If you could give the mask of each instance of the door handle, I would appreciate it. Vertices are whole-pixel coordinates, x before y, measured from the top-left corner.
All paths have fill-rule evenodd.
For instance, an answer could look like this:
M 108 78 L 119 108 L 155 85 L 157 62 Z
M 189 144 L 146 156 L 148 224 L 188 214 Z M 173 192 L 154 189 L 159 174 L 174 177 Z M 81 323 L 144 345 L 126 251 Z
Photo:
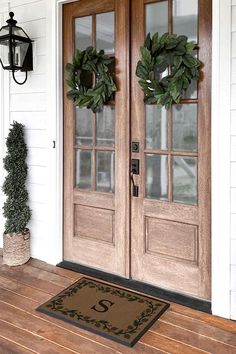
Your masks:
M 131 175 L 132 189 L 132 193 L 133 197 L 138 197 L 139 195 L 139 186 L 135 184 L 133 174 L 134 176 L 134 172 L 132 171 L 131 170 Z
M 139 175 L 140 172 L 140 168 L 139 159 L 132 159 L 131 162 L 131 170 L 133 174 Z

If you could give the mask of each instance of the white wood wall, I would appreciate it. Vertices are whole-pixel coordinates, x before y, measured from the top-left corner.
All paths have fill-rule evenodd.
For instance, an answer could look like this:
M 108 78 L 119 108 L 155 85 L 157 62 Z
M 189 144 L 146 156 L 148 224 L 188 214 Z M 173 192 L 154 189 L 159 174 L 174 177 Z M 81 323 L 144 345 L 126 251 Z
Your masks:
M 49 141 L 48 130 L 48 121 L 50 117 L 48 113 L 48 80 L 47 49 L 47 40 L 46 36 L 47 24 L 47 8 L 45 0 L 31 1 L 14 1 L 8 4 L 8 9 L 14 12 L 19 25 L 23 27 L 26 32 L 34 41 L 33 47 L 34 55 L 34 68 L 33 72 L 29 73 L 27 83 L 21 86 L 17 85 L 10 74 L 10 80 L 7 79 L 7 73 L 4 73 L 4 81 L 3 85 L 6 92 L 8 88 L 9 102 L 4 100 L 5 110 L 2 112 L 5 129 L 3 128 L 4 134 L 6 137 L 9 124 L 15 120 L 25 125 L 26 133 L 26 140 L 28 147 L 28 164 L 29 168 L 28 185 L 30 200 L 30 206 L 32 210 L 32 219 L 29 225 L 32 235 L 32 256 L 44 260 L 49 260 L 48 238 L 50 238 L 48 225 L 50 221 L 48 183 L 50 179 L 48 172 L 48 165 L 49 161 L 48 156 Z M 25 78 L 23 73 L 17 75 L 17 79 L 21 81 Z M 8 11 L 4 11 L 4 22 L 8 17 Z M 3 230 L 2 219 L 0 225 L 2 232 Z M 0 75 L 3 76 L 2 69 Z

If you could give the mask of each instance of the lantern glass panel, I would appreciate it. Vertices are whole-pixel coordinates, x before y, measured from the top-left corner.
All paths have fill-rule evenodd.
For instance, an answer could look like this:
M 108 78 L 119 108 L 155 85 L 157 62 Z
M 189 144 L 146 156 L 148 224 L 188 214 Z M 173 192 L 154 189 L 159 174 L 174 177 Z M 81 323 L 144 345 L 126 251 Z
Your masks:
M 0 59 L 2 63 L 3 67 L 7 67 L 10 66 L 10 62 L 9 49 L 9 40 L 7 39 L 3 41 L 0 40 Z
M 13 51 L 13 65 L 20 68 L 22 67 L 24 62 L 25 58 L 29 45 L 29 43 L 16 40 L 13 41 L 13 47 L 12 45 Z

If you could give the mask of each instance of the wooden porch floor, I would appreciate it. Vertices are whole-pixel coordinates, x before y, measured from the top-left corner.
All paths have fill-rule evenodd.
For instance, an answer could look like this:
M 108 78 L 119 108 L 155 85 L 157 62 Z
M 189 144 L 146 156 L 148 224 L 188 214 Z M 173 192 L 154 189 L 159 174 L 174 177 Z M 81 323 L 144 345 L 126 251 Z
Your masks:
M 35 308 L 81 277 L 78 273 L 51 266 L 43 262 L 33 259 L 26 265 L 20 267 L 10 268 L 2 264 L 2 257 L 0 252 L 0 354 L 24 354 L 29 353 L 52 354 L 56 353 L 65 354 L 69 353 L 88 354 L 159 354 L 164 353 L 183 354 L 201 354 L 205 353 L 224 354 L 236 354 L 236 322 L 226 320 L 200 312 L 172 303 L 169 309 L 150 329 L 133 348 L 128 348 L 61 321 L 36 312 Z

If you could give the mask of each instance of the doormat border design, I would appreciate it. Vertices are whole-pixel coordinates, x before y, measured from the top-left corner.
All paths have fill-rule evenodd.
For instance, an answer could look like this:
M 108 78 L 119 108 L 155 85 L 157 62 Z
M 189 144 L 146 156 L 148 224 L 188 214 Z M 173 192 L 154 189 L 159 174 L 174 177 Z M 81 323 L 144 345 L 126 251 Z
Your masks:
M 139 294 L 128 289 L 124 289 L 119 287 L 114 284 L 109 284 L 93 279 L 83 277 L 69 286 L 59 293 L 38 307 L 36 311 L 43 313 L 57 319 L 61 320 L 88 331 L 129 347 L 133 347 L 138 341 L 169 307 L 171 305 L 161 300 L 156 299 L 145 294 Z M 94 327 L 90 327 L 85 324 L 76 322 L 68 317 L 64 317 L 63 315 L 68 315 L 72 317 L 78 313 L 74 310 L 70 310 L 70 314 L 63 310 L 62 306 L 55 304 L 58 297 L 62 300 L 68 296 L 72 296 L 78 292 L 73 289 L 80 289 L 89 284 L 97 286 L 97 290 L 104 292 L 104 286 L 108 289 L 112 288 L 116 291 L 113 295 L 121 297 L 125 297 L 120 293 L 126 293 L 127 300 L 130 301 L 131 294 L 135 295 L 135 297 L 141 297 L 137 300 L 145 301 L 145 298 L 148 306 L 146 314 L 142 313 L 138 321 L 135 320 L 132 324 L 133 326 L 135 322 L 134 330 L 138 330 L 138 327 L 142 325 L 146 322 L 148 322 L 142 330 L 137 335 L 134 339 L 129 342 L 127 341 L 130 337 L 127 333 L 122 333 L 125 339 L 123 340 L 118 337 L 113 337 L 108 333 L 119 329 L 114 327 L 108 322 L 106 326 L 104 323 L 104 330 L 108 330 L 110 332 L 102 332 Z M 164 306 L 149 323 L 147 316 L 150 316 L 154 313 L 153 304 L 148 301 L 149 299 L 152 301 L 156 301 Z M 80 319 L 88 323 L 92 321 L 95 326 L 99 327 L 99 322 L 87 316 L 80 315 Z M 53 305 L 54 309 L 62 313 L 61 314 L 50 312 Z M 101 284 L 100 287 L 95 283 Z M 156 310 L 158 306 L 156 304 Z

